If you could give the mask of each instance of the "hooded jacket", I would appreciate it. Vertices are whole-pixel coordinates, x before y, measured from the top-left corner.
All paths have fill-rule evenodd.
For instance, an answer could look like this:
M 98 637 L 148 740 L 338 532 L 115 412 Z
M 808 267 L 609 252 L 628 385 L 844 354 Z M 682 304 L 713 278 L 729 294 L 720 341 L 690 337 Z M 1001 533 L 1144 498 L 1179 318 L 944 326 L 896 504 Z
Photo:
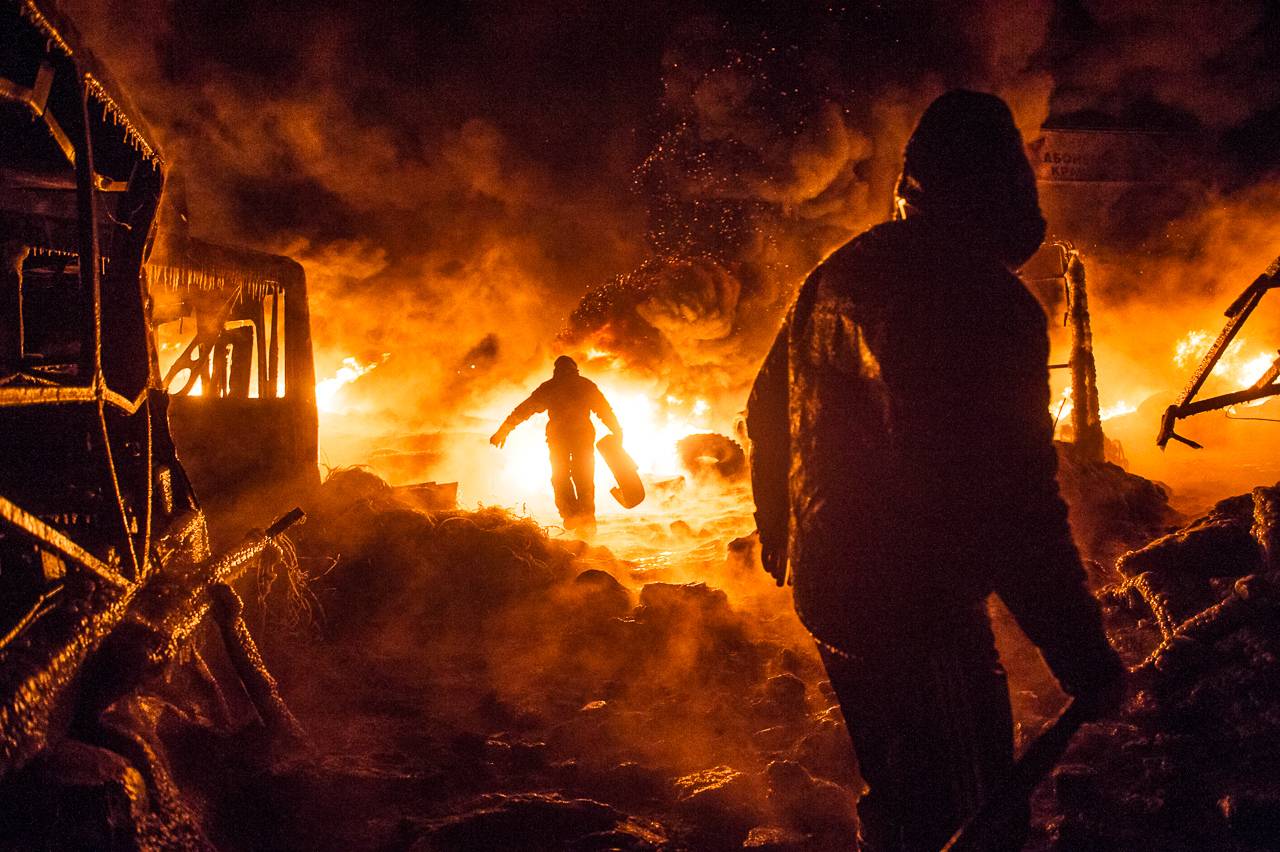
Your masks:
M 1070 692 L 1118 665 L 1102 630 L 1097 603 L 1088 592 L 1058 489 L 1049 407 L 1047 330 L 1043 309 L 1012 272 L 1036 249 L 1043 234 L 1033 179 L 1007 108 L 978 118 L 997 123 L 995 143 L 972 133 L 969 141 L 984 152 L 977 171 L 939 175 L 913 161 L 913 149 L 943 150 L 936 140 L 912 138 L 898 193 L 906 218 L 877 226 L 839 249 L 806 279 L 751 389 L 747 419 L 758 526 L 764 547 L 786 549 L 798 615 L 817 639 L 852 654 L 870 654 L 885 643 L 947 642 L 950 627 L 992 591 L 1000 595 Z M 960 103 L 960 121 L 972 119 L 971 103 Z M 1005 164 L 985 155 L 1003 145 Z

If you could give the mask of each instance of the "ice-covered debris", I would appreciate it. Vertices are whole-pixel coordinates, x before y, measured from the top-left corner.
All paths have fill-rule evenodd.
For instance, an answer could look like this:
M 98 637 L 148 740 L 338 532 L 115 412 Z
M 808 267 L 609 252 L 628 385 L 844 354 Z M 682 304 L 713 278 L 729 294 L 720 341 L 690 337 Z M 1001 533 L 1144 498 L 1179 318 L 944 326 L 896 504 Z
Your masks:
M 674 783 L 677 793 L 677 812 L 688 819 L 695 821 L 701 830 L 726 839 L 732 835 L 745 836 L 751 827 L 760 823 L 766 815 L 766 789 L 760 776 L 723 765 L 691 773 L 676 779 Z
M 332 626 L 341 627 L 379 626 L 386 618 L 418 620 L 431 625 L 466 625 L 485 618 L 509 604 L 541 594 L 574 576 L 579 552 L 549 538 L 538 524 L 493 507 L 474 512 L 448 511 L 428 513 L 409 507 L 379 477 L 359 469 L 335 471 L 323 484 L 312 509 L 313 521 L 300 535 L 300 547 L 314 558 L 330 557 L 335 563 L 317 586 Z M 326 586 L 331 591 L 328 602 L 322 596 Z
M 1207 514 L 1194 520 L 1175 532 L 1160 537 L 1140 548 L 1122 555 L 1116 563 L 1121 575 L 1132 577 L 1149 570 L 1175 570 L 1182 574 L 1203 579 L 1214 577 L 1252 573 L 1262 567 L 1258 544 L 1251 531 L 1253 520 L 1253 495 L 1241 495 L 1218 502 Z
M 633 606 L 632 594 L 615 578 L 607 572 L 599 569 L 587 569 L 576 576 L 573 582 L 572 596 L 582 607 L 590 609 L 598 616 L 621 617 L 630 612 Z
M 1121 581 L 1102 590 L 1110 637 L 1134 671 L 1132 692 L 1121 717 L 1084 726 L 1037 801 L 1039 841 L 1032 848 L 1095 849 L 1272 849 L 1280 821 L 1280 786 L 1276 785 L 1273 756 L 1280 737 L 1280 641 L 1273 544 L 1280 539 L 1280 487 L 1265 487 L 1217 503 L 1207 514 L 1119 559 Z
M 352 697 L 361 720 L 372 714 L 396 736 L 422 745 L 454 790 L 430 812 L 454 815 L 431 822 L 415 840 L 421 849 L 443 848 L 474 830 L 500 838 L 511 813 L 528 811 L 544 823 L 566 818 L 577 833 L 554 837 L 574 849 L 640 848 L 605 824 L 614 813 L 655 815 L 675 849 L 738 849 L 753 827 L 779 826 L 806 838 L 799 848 L 834 849 L 848 844 L 848 803 L 853 795 L 850 746 L 823 680 L 816 651 L 787 611 L 701 583 L 646 582 L 606 551 L 548 537 L 537 525 L 503 512 L 422 512 L 410 508 L 375 478 L 354 470 L 332 479 L 299 550 L 304 559 L 337 558 L 339 563 L 324 577 L 332 628 L 335 609 L 352 633 L 332 631 L 323 652 L 344 647 L 361 666 L 361 687 L 372 694 Z M 311 704 L 346 738 L 351 727 L 326 696 Z M 498 792 L 556 790 L 559 798 L 532 801 L 491 797 Z M 770 761 L 783 761 L 772 772 L 795 783 L 792 789 L 768 795 Z M 813 841 L 830 826 L 841 826 L 840 842 Z
M 1184 669 L 1191 663 L 1210 660 L 1209 646 L 1247 624 L 1273 622 L 1280 605 L 1280 571 L 1272 561 L 1280 535 L 1280 488 L 1259 486 L 1250 493 L 1218 502 L 1207 515 L 1122 557 L 1116 563 L 1124 582 L 1102 590 L 1102 601 L 1141 618 L 1150 615 L 1159 631 L 1159 642 L 1141 665 L 1168 671 Z
M 1104 565 L 1109 565 L 1120 553 L 1139 546 L 1164 533 L 1184 519 L 1169 505 L 1169 492 L 1165 486 L 1128 472 L 1114 464 L 1083 461 L 1070 451 L 1059 451 L 1058 481 L 1062 496 L 1068 505 L 1073 533 L 1083 555 Z
M 742 848 L 756 852 L 791 852 L 795 850 L 804 849 L 808 844 L 809 839 L 805 834 L 782 826 L 769 825 L 752 828 L 743 843 Z
M 460 808 L 458 813 L 428 824 L 420 837 L 409 846 L 411 852 L 488 852 L 499 849 L 556 852 L 563 850 L 659 850 L 667 847 L 666 833 L 658 824 L 628 816 L 605 804 L 587 798 L 566 798 L 553 793 L 526 793 L 513 795 L 499 794 L 483 796 Z
M 847 836 L 853 836 L 857 822 L 855 810 L 856 799 L 848 789 L 825 779 L 815 777 L 799 763 L 788 760 L 774 760 L 768 766 L 765 773 L 770 803 L 787 824 L 807 832 L 842 832 Z

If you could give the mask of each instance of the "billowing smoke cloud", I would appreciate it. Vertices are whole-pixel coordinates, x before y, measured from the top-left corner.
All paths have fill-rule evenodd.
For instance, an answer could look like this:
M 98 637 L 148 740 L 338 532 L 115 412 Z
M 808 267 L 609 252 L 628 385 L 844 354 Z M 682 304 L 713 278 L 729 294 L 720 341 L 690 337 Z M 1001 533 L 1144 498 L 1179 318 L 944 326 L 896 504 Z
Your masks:
M 556 329 L 588 284 L 639 261 L 645 210 L 628 188 L 630 170 L 648 148 L 631 130 L 644 120 L 646 78 L 633 67 L 607 68 L 631 36 L 591 37 L 610 30 L 589 15 L 561 23 L 521 6 L 435 8 L 429 18 L 413 6 L 262 4 L 227 12 L 222 4 L 83 3 L 68 9 L 141 102 L 184 184 L 194 230 L 205 236 L 289 254 L 302 261 L 310 277 L 319 375 L 331 373 L 347 355 L 368 363 L 388 351 L 392 357 L 360 383 L 375 398 L 394 388 L 395 405 L 379 405 L 389 430 L 411 429 L 466 402 L 476 386 L 525 375 L 544 359 Z
M 615 338 L 619 324 L 630 332 L 647 311 L 689 317 L 682 335 L 707 343 L 705 314 L 714 312 L 749 363 L 762 348 L 751 332 L 754 319 L 765 331 L 772 329 L 796 282 L 821 256 L 858 228 L 881 216 L 901 144 L 924 103 L 945 86 L 966 85 L 998 92 L 1008 99 L 1029 141 L 1044 122 L 1226 132 L 1278 103 L 1275 49 L 1265 47 L 1276 22 L 1258 5 L 1240 11 L 1226 27 L 1213 27 L 1219 4 L 1190 4 L 1171 11 L 1166 4 L 932 4 L 906 39 L 883 19 L 877 33 L 901 51 L 895 58 L 865 42 L 847 17 L 826 19 L 839 36 L 825 40 L 816 24 L 803 40 L 779 43 L 770 29 L 749 45 L 728 27 L 700 29 L 666 55 L 664 112 L 672 125 L 641 169 L 656 214 L 649 241 L 658 258 L 697 256 L 741 281 L 729 323 L 722 288 L 689 287 L 668 311 L 669 295 L 655 284 L 663 259 L 596 290 L 573 317 L 570 339 Z M 1173 49 L 1173 40 L 1205 29 L 1214 31 L 1193 50 Z M 682 332 L 669 323 L 655 328 L 667 342 L 677 346 Z M 652 356 L 651 333 L 632 336 L 643 353 Z M 680 261 L 667 277 L 676 278 L 689 261 Z M 612 316 L 600 303 L 613 303 Z
M 621 351 L 632 364 L 666 366 L 678 388 L 693 367 L 713 366 L 712 375 L 740 401 L 742 385 L 762 352 L 799 280 L 827 253 L 858 230 L 885 216 L 901 148 L 916 117 L 931 98 L 949 86 L 970 85 L 1002 91 L 1028 127 L 1036 127 L 1048 111 L 1049 76 L 1033 67 L 1032 56 L 1047 30 L 1050 7 L 1036 4 L 940 5 L 928 11 L 929 29 L 876 12 L 801 6 L 784 21 L 693 19 L 673 32 L 663 62 L 662 134 L 636 174 L 650 207 L 649 260 L 640 268 L 594 288 L 571 317 L 564 342 Z M 934 38 L 934 27 L 953 41 L 948 50 L 921 50 L 929 59 L 917 63 L 914 51 Z
M 927 4 L 719 3 L 708 0 L 654 0 L 622 6 L 572 3 L 346 4 L 260 3 L 229 9 L 222 4 L 75 0 L 67 9 L 133 92 L 183 173 L 195 229 L 212 237 L 292 254 L 305 263 L 313 291 L 319 375 L 330 374 L 347 355 L 366 363 L 391 356 L 344 393 L 385 434 L 437 429 L 500 389 L 526 382 L 558 347 L 605 356 L 663 379 L 680 398 L 691 378 L 726 411 L 733 410 L 794 289 L 814 263 L 858 230 L 883 217 L 903 142 L 926 103 L 949 86 L 970 86 L 1004 95 L 1029 140 L 1044 122 L 1193 131 L 1215 157 L 1197 172 L 1233 192 L 1258 183 L 1280 149 L 1280 16 L 1265 3 L 945 2 Z M 1100 291 L 1139 294 L 1151 278 L 1102 274 Z M 1189 194 L 1167 217 L 1185 222 L 1222 193 Z M 1140 264 L 1166 255 L 1169 241 L 1146 245 Z
M 1082 113 L 1097 121 L 1183 128 L 1196 125 L 1217 131 L 1230 131 L 1266 111 L 1275 111 L 1280 90 L 1280 79 L 1277 75 L 1276 38 L 1280 31 L 1273 5 L 1260 2 L 1233 3 L 1211 2 L 1163 3 L 1114 0 L 1087 0 L 1063 5 L 1059 20 L 1077 33 L 1066 45 L 1047 44 L 1053 59 L 1054 90 L 1052 104 L 1055 113 L 1066 115 Z

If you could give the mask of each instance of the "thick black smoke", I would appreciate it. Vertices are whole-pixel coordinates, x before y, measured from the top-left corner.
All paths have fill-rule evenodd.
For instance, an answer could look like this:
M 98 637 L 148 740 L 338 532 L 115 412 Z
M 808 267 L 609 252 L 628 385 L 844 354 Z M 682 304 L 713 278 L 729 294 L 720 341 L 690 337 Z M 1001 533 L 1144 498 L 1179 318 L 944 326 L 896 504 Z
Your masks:
M 209 236 L 294 254 L 306 265 L 313 288 L 321 376 L 349 354 L 368 362 L 390 351 L 388 362 L 347 391 L 353 400 L 364 394 L 390 430 L 432 427 L 502 383 L 525 380 L 557 345 L 602 349 L 663 375 L 686 377 L 694 366 L 729 399 L 737 395 L 796 284 L 818 259 L 857 230 L 883 216 L 902 144 L 925 103 L 947 87 L 968 86 L 1002 94 L 1029 140 L 1043 123 L 1173 129 L 1197 134 L 1216 158 L 1205 174 L 1229 190 L 1263 180 L 1280 151 L 1280 13 L 1267 3 L 1000 2 L 866 3 L 646 0 L 630 3 L 555 2 L 354 3 L 74 0 L 66 8 L 139 101 L 185 179 L 194 226 Z

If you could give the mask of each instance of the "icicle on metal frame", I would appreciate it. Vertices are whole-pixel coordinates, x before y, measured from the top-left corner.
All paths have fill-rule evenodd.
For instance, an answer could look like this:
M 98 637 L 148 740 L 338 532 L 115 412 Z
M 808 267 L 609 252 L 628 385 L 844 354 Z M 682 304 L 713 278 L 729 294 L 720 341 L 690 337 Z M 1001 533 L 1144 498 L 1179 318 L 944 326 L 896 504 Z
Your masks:
M 133 124 L 123 110 L 110 95 L 104 86 L 91 73 L 85 72 L 83 76 L 86 87 L 102 105 L 105 119 L 108 115 L 115 124 L 125 129 L 125 141 L 142 154 L 154 167 L 159 168 L 164 165 L 164 161 L 157 150 L 152 147 Z

